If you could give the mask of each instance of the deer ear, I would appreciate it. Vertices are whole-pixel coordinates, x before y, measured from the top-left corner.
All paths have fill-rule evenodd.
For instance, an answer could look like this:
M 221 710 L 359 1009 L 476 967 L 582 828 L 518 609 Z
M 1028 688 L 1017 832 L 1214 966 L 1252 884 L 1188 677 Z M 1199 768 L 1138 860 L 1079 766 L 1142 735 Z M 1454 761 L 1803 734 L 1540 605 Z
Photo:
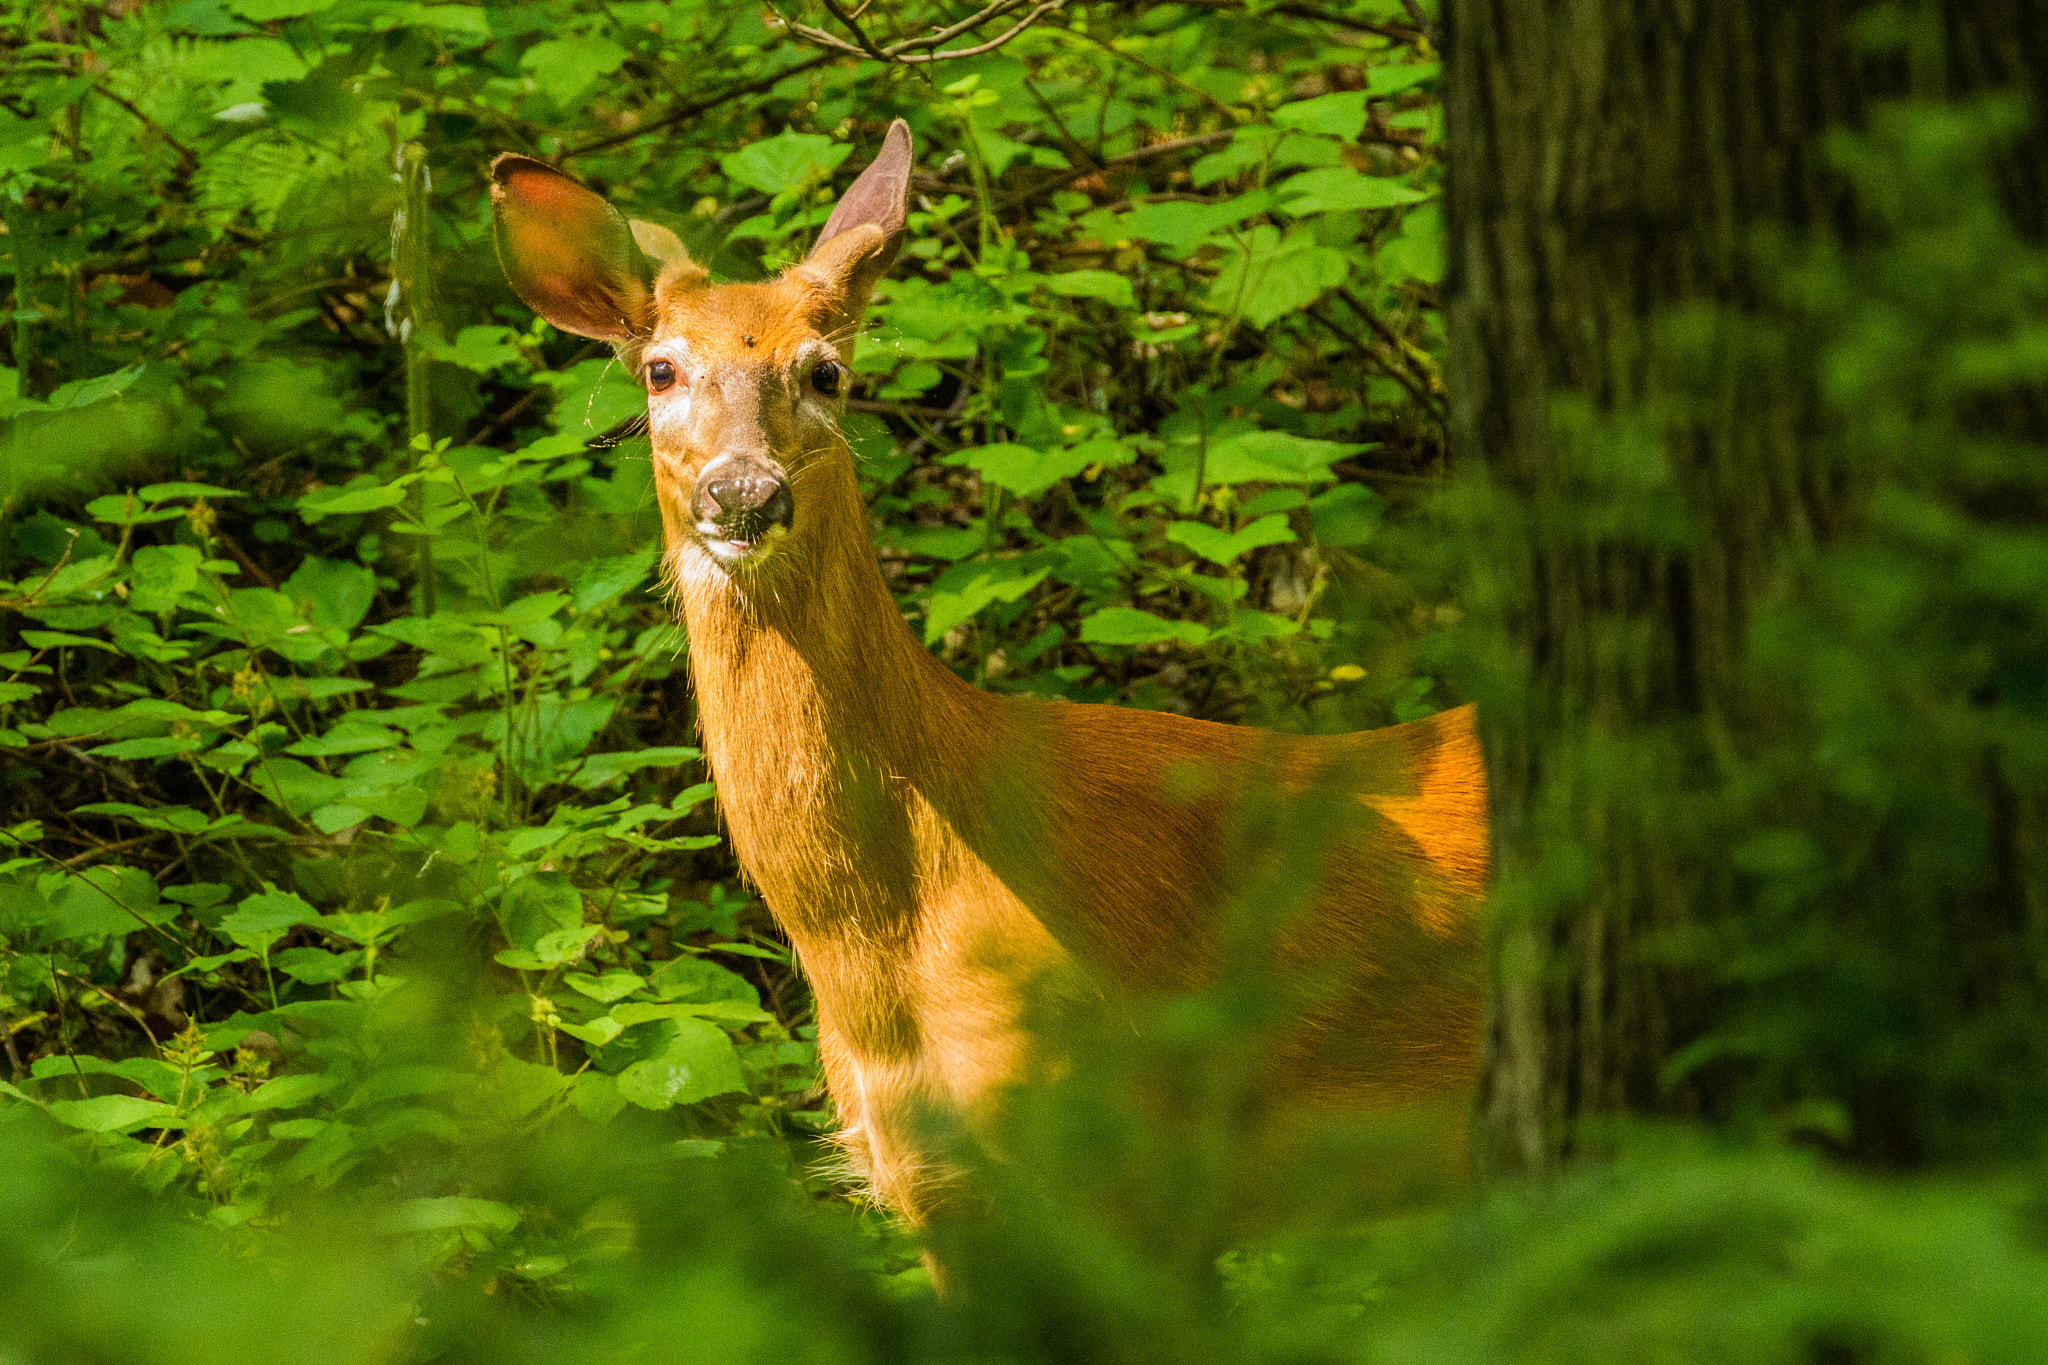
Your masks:
M 605 200 L 547 164 L 514 153 L 499 156 L 492 166 L 492 197 L 497 249 L 502 266 L 517 295 L 550 323 L 567 332 L 622 345 L 652 328 L 652 269 L 626 219 Z
M 800 270 L 842 297 L 849 312 L 856 312 L 864 305 L 868 292 L 891 265 L 901 245 L 906 220 L 909 179 L 913 161 L 912 141 L 908 124 L 899 118 L 891 124 L 879 153 L 839 201 Z

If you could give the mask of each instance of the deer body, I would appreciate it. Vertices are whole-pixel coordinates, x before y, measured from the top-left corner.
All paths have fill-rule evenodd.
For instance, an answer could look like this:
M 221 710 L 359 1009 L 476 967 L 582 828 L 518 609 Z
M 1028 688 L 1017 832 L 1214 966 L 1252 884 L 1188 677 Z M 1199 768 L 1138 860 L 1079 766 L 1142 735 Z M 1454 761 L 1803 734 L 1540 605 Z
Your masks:
M 877 565 L 851 455 L 835 424 L 842 370 L 867 292 L 895 254 L 910 160 L 900 122 L 801 265 L 765 285 L 712 285 L 662 229 L 627 223 L 597 197 L 539 163 L 504 157 L 495 169 L 500 254 L 520 295 L 565 329 L 613 341 L 650 388 L 650 429 L 669 565 L 687 627 L 703 744 L 737 856 L 792 941 L 817 998 L 821 1058 L 852 1149 L 882 1200 L 919 1223 L 944 1210 L 949 1186 L 919 1118 L 933 1107 L 979 1122 L 1042 1060 L 1028 1022 L 1064 999 L 1189 986 L 1208 979 L 1224 950 L 1222 905 L 1289 878 L 1311 908 L 1274 930 L 1279 971 L 1302 982 L 1300 1017 L 1278 1040 L 1270 1078 L 1276 1099 L 1389 1104 L 1458 1092 L 1476 1068 L 1479 944 L 1473 911 L 1487 874 L 1484 780 L 1468 709 L 1385 731 L 1326 738 L 1288 737 L 1157 713 L 990 695 L 967 685 L 921 648 L 899 615 Z M 1291 848 L 1285 833 L 1306 823 L 1321 832 Z

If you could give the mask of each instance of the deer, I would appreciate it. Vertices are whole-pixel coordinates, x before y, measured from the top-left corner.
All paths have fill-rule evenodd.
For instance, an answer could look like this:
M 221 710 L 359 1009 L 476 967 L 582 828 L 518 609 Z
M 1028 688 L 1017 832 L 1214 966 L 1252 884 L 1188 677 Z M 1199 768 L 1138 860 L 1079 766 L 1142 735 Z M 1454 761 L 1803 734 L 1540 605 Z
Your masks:
M 840 428 L 866 303 L 905 239 L 913 154 L 909 126 L 897 119 L 799 262 L 766 282 L 715 282 L 666 227 L 631 219 L 558 168 L 512 153 L 491 166 L 496 251 L 514 293 L 558 330 L 608 343 L 644 386 L 665 571 L 683 620 L 701 744 L 733 852 L 791 945 L 813 992 L 820 1064 L 847 1149 L 877 1200 L 920 1230 L 961 1211 L 960 1183 L 923 1115 L 953 1113 L 971 1130 L 994 1123 L 1009 1092 L 1050 1065 L 1045 1002 L 1187 990 L 1213 978 L 1226 947 L 1225 902 L 1257 898 L 1261 878 L 1291 873 L 1307 908 L 1276 918 L 1271 957 L 1297 1002 L 1263 1069 L 1277 1107 L 1386 1108 L 1448 1099 L 1468 1110 L 1477 1068 L 1482 963 L 1478 911 L 1489 876 L 1486 776 L 1470 706 L 1380 730 L 1332 736 L 1287 735 L 1146 710 L 989 692 L 971 685 L 922 646 L 899 611 L 877 559 L 854 456 Z M 1331 835 L 1306 852 L 1286 839 L 1234 837 L 1260 808 L 1285 821 L 1306 815 Z

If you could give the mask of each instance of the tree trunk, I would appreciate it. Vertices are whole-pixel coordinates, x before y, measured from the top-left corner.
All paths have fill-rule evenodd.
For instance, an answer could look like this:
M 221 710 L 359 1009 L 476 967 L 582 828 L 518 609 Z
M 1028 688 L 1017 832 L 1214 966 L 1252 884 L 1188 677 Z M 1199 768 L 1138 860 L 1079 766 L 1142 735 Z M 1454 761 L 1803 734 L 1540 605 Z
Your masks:
M 1541 1171 L 1591 1141 L 1603 1116 L 1789 1113 L 1812 1101 L 1827 1135 L 1876 1156 L 1916 1156 L 1947 1089 L 1870 1058 L 1839 1019 L 1841 1053 L 1757 1028 L 1786 991 L 1813 988 L 1844 998 L 1802 1003 L 1809 1012 L 1865 998 L 1830 959 L 1842 942 L 1872 953 L 1867 997 L 1909 1049 L 1914 1029 L 2014 1009 L 2039 1019 L 2048 880 L 2037 834 L 2044 781 L 1997 733 L 1980 756 L 1913 749 L 1981 854 L 1940 879 L 1917 878 L 1919 827 L 1827 766 L 1833 692 L 1792 683 L 1833 624 L 1853 636 L 1853 605 L 1824 596 L 1825 568 L 1870 528 L 1874 495 L 1904 464 L 1862 458 L 1816 356 L 1857 354 L 1841 321 L 1786 284 L 1817 243 L 1879 251 L 1906 229 L 1871 225 L 1871 190 L 1823 137 L 1836 130 L 1870 135 L 1885 100 L 2048 88 L 2048 26 L 2034 0 L 1906 6 L 1843 0 L 1446 0 L 1450 383 L 1455 447 L 1478 475 L 1467 492 L 1473 619 L 1497 628 L 1473 669 L 1491 766 L 1499 931 L 1478 1149 L 1492 1166 Z M 2048 216 L 2039 121 L 1986 172 L 2021 237 L 2039 243 Z M 1930 495 L 2038 534 L 2048 512 L 2042 479 L 2013 463 L 1988 510 L 1968 476 L 1937 470 Z M 2020 382 L 1955 417 L 1959 441 L 2048 437 L 2039 390 Z M 2021 708 L 1993 677 L 1990 700 L 1940 693 L 1947 707 Z M 1881 668 L 1884 640 L 1855 635 L 1854 667 Z M 1802 610 L 1824 624 L 1764 655 Z

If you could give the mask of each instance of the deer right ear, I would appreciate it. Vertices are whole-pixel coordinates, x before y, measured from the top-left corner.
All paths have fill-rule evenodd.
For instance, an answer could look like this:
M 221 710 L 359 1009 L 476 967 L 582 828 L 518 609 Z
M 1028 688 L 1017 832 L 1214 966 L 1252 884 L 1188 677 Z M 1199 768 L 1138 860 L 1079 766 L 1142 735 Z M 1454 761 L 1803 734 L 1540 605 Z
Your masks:
M 610 203 L 552 167 L 522 155 L 504 154 L 492 164 L 492 197 L 496 244 L 501 265 L 517 295 L 537 313 L 563 331 L 620 345 L 647 335 L 652 326 L 652 268 L 627 221 Z
M 903 238 L 906 223 L 909 180 L 913 164 L 912 138 L 907 123 L 899 118 L 890 125 L 878 155 L 842 197 L 822 229 L 812 251 L 799 269 L 840 296 L 844 309 L 857 317 L 872 287 L 893 263 Z

